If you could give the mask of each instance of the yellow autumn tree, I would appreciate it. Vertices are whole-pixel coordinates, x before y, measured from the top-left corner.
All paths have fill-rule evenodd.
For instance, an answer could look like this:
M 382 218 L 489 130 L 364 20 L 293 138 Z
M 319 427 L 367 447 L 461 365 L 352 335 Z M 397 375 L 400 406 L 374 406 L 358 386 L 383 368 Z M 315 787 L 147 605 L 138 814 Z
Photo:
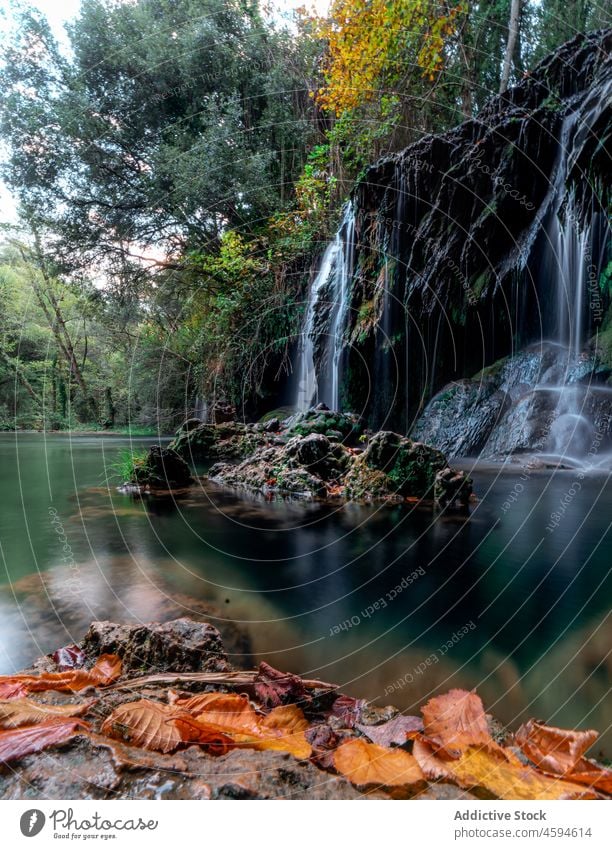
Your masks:
M 316 19 L 317 34 L 329 45 L 324 70 L 324 85 L 313 93 L 322 107 L 338 116 L 367 102 L 389 94 L 416 66 L 420 74 L 433 81 L 444 65 L 444 51 L 447 41 L 456 33 L 467 7 L 465 0 L 442 2 L 431 0 L 333 0 L 328 17 Z

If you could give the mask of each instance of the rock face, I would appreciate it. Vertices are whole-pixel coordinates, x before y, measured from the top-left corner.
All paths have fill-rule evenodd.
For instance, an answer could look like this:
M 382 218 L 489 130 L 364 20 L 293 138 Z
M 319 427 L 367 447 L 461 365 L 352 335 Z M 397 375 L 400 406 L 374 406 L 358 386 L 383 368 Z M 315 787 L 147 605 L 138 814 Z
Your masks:
M 468 380 L 456 381 L 444 387 L 432 400 L 416 424 L 412 437 L 434 445 L 451 457 L 472 456 L 493 459 L 530 452 L 587 455 L 591 445 L 604 452 L 612 448 L 612 392 L 607 384 L 611 370 L 599 364 L 596 357 L 587 355 L 571 358 L 557 345 L 539 344 L 528 348 L 519 354 L 502 360 Z M 571 428 L 564 437 L 563 427 Z
M 593 281 L 584 273 L 580 332 L 586 344 L 599 329 L 598 355 L 610 357 L 612 330 L 609 246 L 604 189 L 609 162 L 605 147 L 610 137 L 611 29 L 574 38 L 542 62 L 518 86 L 491 100 L 477 117 L 442 135 L 425 137 L 402 152 L 379 161 L 369 169 L 353 193 L 354 239 L 343 335 L 345 345 L 340 376 L 342 408 L 361 410 L 370 429 L 388 428 L 409 434 L 425 403 L 450 381 L 468 379 L 484 368 L 540 339 L 558 339 L 560 296 L 553 278 L 555 259 L 550 250 L 553 219 L 559 218 L 576 233 L 586 258 L 594 265 Z M 461 404 L 471 409 L 484 402 L 483 425 L 488 430 L 504 411 L 504 398 L 485 386 L 478 400 L 471 385 L 463 385 Z M 473 416 L 461 453 L 478 445 L 480 425 Z M 319 317 L 315 334 L 324 338 L 331 333 L 329 318 Z M 456 428 L 435 445 L 446 450 L 455 444 Z M 567 281 L 577 278 L 577 272 L 566 270 Z M 445 416 L 439 403 L 435 415 Z M 419 425 L 419 440 L 426 426 Z
M 293 436 L 282 446 L 261 448 L 238 465 L 220 463 L 210 469 L 210 479 L 222 484 L 272 494 L 297 495 L 308 498 L 344 497 L 350 500 L 368 500 L 413 498 L 434 500 L 440 506 L 446 507 L 454 503 L 466 508 L 471 492 L 471 481 L 462 473 L 451 470 L 441 452 L 391 432 L 380 432 L 372 436 L 365 450 L 350 448 L 320 433 L 311 433 L 305 436 Z

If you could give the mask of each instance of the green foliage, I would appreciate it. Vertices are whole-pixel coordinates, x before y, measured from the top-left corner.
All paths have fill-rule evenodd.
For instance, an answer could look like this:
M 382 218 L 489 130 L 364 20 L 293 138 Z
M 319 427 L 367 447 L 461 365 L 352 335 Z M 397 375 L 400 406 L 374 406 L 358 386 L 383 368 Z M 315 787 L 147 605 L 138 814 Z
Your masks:
M 146 464 L 148 453 L 146 450 L 141 450 L 123 449 L 119 453 L 116 461 L 109 465 L 107 471 L 107 479 L 117 479 L 122 482 L 136 482 L 138 477 L 138 471 L 143 470 Z

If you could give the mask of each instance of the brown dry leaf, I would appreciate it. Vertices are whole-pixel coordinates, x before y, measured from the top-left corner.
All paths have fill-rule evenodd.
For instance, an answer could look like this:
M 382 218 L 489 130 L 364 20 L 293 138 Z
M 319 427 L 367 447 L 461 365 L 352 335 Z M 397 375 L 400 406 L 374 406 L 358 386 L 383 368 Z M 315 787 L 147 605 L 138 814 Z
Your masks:
M 346 776 L 354 784 L 361 786 L 372 784 L 387 786 L 404 786 L 425 780 L 422 770 L 413 756 L 403 750 L 390 750 L 361 739 L 354 739 L 340 745 L 334 756 L 334 764 L 337 771 Z
M 585 759 L 584 763 L 586 764 L 584 771 L 574 772 L 566 777 L 573 782 L 586 785 L 594 790 L 602 792 L 612 796 L 612 771 L 604 768 Z
M 374 743 L 381 746 L 389 747 L 393 744 L 398 745 L 402 745 L 409 739 L 413 738 L 423 731 L 423 722 L 419 717 L 411 716 L 405 716 L 401 714 L 382 724 L 373 726 L 369 726 L 358 724 L 354 727 L 358 729 Z
M 257 700 L 269 707 L 276 707 L 288 701 L 311 701 L 312 697 L 307 691 L 301 678 L 291 673 L 282 672 L 262 661 L 254 682 L 254 691 Z
M 229 735 L 235 744 L 262 750 L 269 749 L 288 751 L 296 757 L 302 759 L 309 758 L 312 748 L 305 738 L 304 732 L 309 726 L 300 708 L 294 705 L 289 705 L 276 708 L 264 717 L 259 716 L 251 705 L 247 697 L 235 694 L 210 693 L 176 701 L 175 705 L 191 714 L 200 728 L 209 733 L 219 732 Z
M 568 730 L 546 725 L 536 720 L 530 720 L 519 728 L 515 736 L 516 743 L 530 760 L 542 770 L 550 774 L 563 776 L 569 780 L 590 786 L 609 794 L 612 794 L 612 771 L 603 768 L 583 756 L 598 737 L 598 733 L 593 730 L 582 731 Z
M 492 795 L 505 800 L 531 799 L 536 800 L 575 798 L 595 798 L 595 795 L 579 785 L 560 778 L 544 775 L 532 768 L 524 765 L 511 751 L 499 747 L 495 749 L 472 747 L 466 748 L 458 759 L 446 758 L 435 755 L 430 742 L 416 739 L 413 746 L 413 754 L 427 778 L 434 779 L 444 778 L 450 780 L 467 789 L 478 786 L 486 788 Z
M 194 742 L 202 736 L 189 715 L 173 706 L 144 699 L 119 706 L 104 722 L 101 728 L 102 733 L 137 746 L 164 753 L 173 752 L 181 743 Z
M 0 676 L 0 697 L 4 699 L 18 698 L 31 693 L 51 690 L 66 692 L 76 692 L 90 686 L 105 686 L 112 683 L 120 676 L 122 666 L 120 658 L 115 655 L 106 654 L 101 656 L 91 670 L 75 669 L 57 673 L 44 673 L 38 676 L 24 675 Z
M 61 718 L 81 716 L 87 712 L 94 703 L 93 701 L 77 704 L 58 705 L 41 703 L 27 698 L 0 700 L 0 728 L 8 729 L 28 725 L 38 724 L 54 718 Z
M 562 775 L 578 770 L 585 753 L 598 737 L 598 732 L 592 730 L 582 731 L 566 730 L 546 725 L 532 719 L 520 727 L 515 735 L 516 743 L 530 760 L 539 767 L 547 771 Z
M 83 732 L 89 731 L 89 725 L 81 720 L 73 718 L 57 718 L 35 725 L 0 731 L 0 763 L 8 763 L 21 758 L 29 754 L 37 753 L 48 747 L 62 743 Z
M 443 695 L 432 698 L 421 709 L 424 719 L 424 730 L 426 735 L 450 754 L 457 755 L 469 746 L 494 745 L 488 727 L 486 717 L 481 699 L 476 693 L 458 689 L 454 689 Z

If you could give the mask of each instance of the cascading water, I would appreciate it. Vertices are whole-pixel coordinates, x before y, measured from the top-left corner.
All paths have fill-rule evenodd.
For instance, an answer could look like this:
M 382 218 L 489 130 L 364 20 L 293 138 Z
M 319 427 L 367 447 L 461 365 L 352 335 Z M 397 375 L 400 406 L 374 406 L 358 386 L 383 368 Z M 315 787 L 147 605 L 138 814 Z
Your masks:
M 332 409 L 339 410 L 340 398 L 341 362 L 353 270 L 355 219 L 353 208 L 349 202 L 344 209 L 342 222 L 333 240 L 326 248 L 317 274 L 310 288 L 303 328 L 299 341 L 297 373 L 298 377 L 295 406 L 298 412 L 304 412 L 317 403 L 322 402 Z
M 477 454 L 483 457 L 502 458 L 514 455 L 535 454 L 545 462 L 587 468 L 609 468 L 611 460 L 612 389 L 605 384 L 607 369 L 599 369 L 597 355 L 589 341 L 597 324 L 597 310 L 602 310 L 598 276 L 605 265 L 612 234 L 610 226 L 596 199 L 577 195 L 573 170 L 577 140 L 586 121 L 583 110 L 576 109 L 563 118 L 556 163 L 548 192 L 535 219 L 517 270 L 518 287 L 524 289 L 532 282 L 537 290 L 541 324 L 539 341 L 531 337 L 533 343 L 496 366 L 491 374 L 444 387 L 431 401 L 412 432 L 413 437 L 432 444 L 452 456 Z

